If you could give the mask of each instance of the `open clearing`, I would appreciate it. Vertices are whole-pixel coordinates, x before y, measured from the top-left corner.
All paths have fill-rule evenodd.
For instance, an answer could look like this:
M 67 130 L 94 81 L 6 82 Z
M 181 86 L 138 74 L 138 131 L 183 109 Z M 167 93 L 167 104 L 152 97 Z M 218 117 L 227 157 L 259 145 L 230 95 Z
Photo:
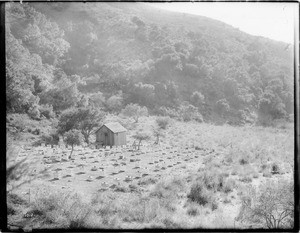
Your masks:
M 153 140 L 145 143 L 138 152 L 129 147 L 93 149 L 76 147 L 70 161 L 68 157 L 71 149 L 44 147 L 24 147 L 20 149 L 17 160 L 27 157 L 33 175 L 46 168 L 47 172 L 45 176 L 34 180 L 12 191 L 21 196 L 27 203 L 27 208 L 21 208 L 13 215 L 8 216 L 10 223 L 34 228 L 65 227 L 61 224 L 44 223 L 39 225 L 31 218 L 23 218 L 31 208 L 30 202 L 36 204 L 41 192 L 53 192 L 78 193 L 82 202 L 88 205 L 97 198 L 103 198 L 102 205 L 110 199 L 117 203 L 122 199 L 113 213 L 98 215 L 89 215 L 86 227 L 104 228 L 108 227 L 123 228 L 165 227 L 170 228 L 220 228 L 250 227 L 236 221 L 241 203 L 240 197 L 250 183 L 256 188 L 264 181 L 283 179 L 291 180 L 293 175 L 293 164 L 294 144 L 292 128 L 277 129 L 273 128 L 249 127 L 215 126 L 207 124 L 191 123 L 173 121 L 159 145 L 153 145 Z M 213 205 L 201 205 L 188 201 L 187 197 L 192 185 L 204 173 L 210 173 L 214 177 L 222 177 L 223 187 L 213 192 L 215 200 Z M 139 198 L 148 198 L 143 211 L 143 219 L 128 219 L 128 214 L 121 213 L 120 207 L 129 200 L 134 200 Z M 137 129 L 142 127 L 150 130 L 155 118 L 144 117 L 136 127 L 128 132 L 128 145 L 132 144 L 132 136 Z M 175 184 L 169 188 L 176 193 L 175 198 L 164 194 L 169 184 Z M 182 182 L 177 191 L 172 190 L 176 185 L 173 180 Z M 228 180 L 232 183 L 228 190 L 223 189 Z M 161 204 L 160 199 L 169 199 L 169 203 Z M 165 188 L 159 196 L 160 187 Z M 274 171 L 275 163 L 279 170 Z M 152 216 L 146 211 L 155 212 Z M 142 205 L 138 202 L 131 205 Z M 168 226 L 167 218 L 171 222 Z M 104 222 L 105 216 L 109 219 Z M 90 206 L 91 210 L 96 206 Z

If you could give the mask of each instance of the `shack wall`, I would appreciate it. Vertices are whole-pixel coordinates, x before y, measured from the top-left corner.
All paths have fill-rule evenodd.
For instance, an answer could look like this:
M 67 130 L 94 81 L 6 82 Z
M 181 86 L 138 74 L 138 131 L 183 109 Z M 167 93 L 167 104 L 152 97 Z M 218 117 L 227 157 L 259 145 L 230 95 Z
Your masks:
M 109 130 L 106 126 L 104 126 L 97 132 L 96 137 L 96 142 L 104 145 L 113 146 L 114 144 L 114 136 L 113 132 Z M 105 136 L 107 133 L 107 137 Z
M 126 145 L 126 132 L 122 132 L 118 133 L 115 133 L 114 136 L 114 145 L 118 146 L 125 145 Z
M 103 145 L 110 146 L 117 146 L 126 145 L 126 132 L 113 133 L 110 129 L 105 126 L 104 126 L 98 130 L 96 134 L 96 143 Z M 104 135 L 107 134 L 107 137 Z

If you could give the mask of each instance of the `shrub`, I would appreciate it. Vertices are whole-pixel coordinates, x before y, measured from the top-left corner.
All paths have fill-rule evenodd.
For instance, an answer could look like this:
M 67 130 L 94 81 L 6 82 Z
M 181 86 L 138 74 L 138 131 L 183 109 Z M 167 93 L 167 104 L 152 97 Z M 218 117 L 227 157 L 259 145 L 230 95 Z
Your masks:
M 34 146 L 37 146 L 41 144 L 41 143 L 45 143 L 47 145 L 58 145 L 59 141 L 59 135 L 55 133 L 51 133 L 49 134 L 44 134 L 40 136 L 39 140 L 33 143 Z
M 274 126 L 274 122 L 273 118 L 270 115 L 260 114 L 259 115 L 256 122 L 257 125 L 263 126 L 265 127 Z
M 232 156 L 228 155 L 225 160 L 226 162 L 227 163 L 232 164 L 233 163 L 233 159 Z
M 203 148 L 199 146 L 195 146 L 195 150 L 202 150 Z
M 178 229 L 183 228 L 181 224 L 174 221 L 174 220 L 167 218 L 166 218 L 162 221 L 166 228 L 173 229 Z
M 32 119 L 36 119 L 36 120 L 40 119 L 40 112 L 38 106 L 39 105 L 35 105 L 28 110 L 28 114 Z
M 48 119 L 54 118 L 55 117 L 55 113 L 54 113 L 52 105 L 51 105 L 45 104 L 47 105 L 40 105 L 39 108 L 40 115 L 46 117 Z
M 7 215 L 14 215 L 16 212 L 16 210 L 13 205 L 12 205 L 8 203 L 7 206 Z
M 263 172 L 267 167 L 267 165 L 266 164 L 262 164 L 260 167 L 260 172 Z
M 237 175 L 237 170 L 232 170 L 231 175 Z
M 216 210 L 218 207 L 218 202 L 217 204 L 216 200 L 213 200 L 211 203 L 211 207 L 212 211 Z
M 159 128 L 162 129 L 166 129 L 170 122 L 170 118 L 168 117 L 158 117 L 156 120 L 156 122 Z
M 187 214 L 191 216 L 195 216 L 199 215 L 199 209 L 195 207 L 191 207 L 187 210 Z
M 128 186 L 130 190 L 130 192 L 140 192 L 140 190 L 139 186 L 134 184 L 131 184 Z
M 240 164 L 243 165 L 247 164 L 250 162 L 245 158 L 241 158 L 239 161 Z
M 31 207 L 33 211 L 40 213 L 39 215 L 43 218 L 45 222 L 56 225 L 58 224 L 68 228 L 82 228 L 86 227 L 86 221 L 92 209 L 85 204 L 84 204 L 81 199 L 77 194 L 71 195 L 71 193 L 65 193 L 58 191 L 57 192 L 52 190 L 46 189 L 43 193 L 39 193 L 33 202 Z
M 271 166 L 271 173 L 274 174 L 279 174 L 280 173 L 280 169 L 278 165 L 279 164 L 273 163 Z
M 162 199 L 161 202 L 161 206 L 165 208 L 167 211 L 171 212 L 175 212 L 176 210 L 176 204 L 175 206 L 174 202 L 172 198 L 168 198 L 166 199 Z
M 185 184 L 183 180 L 174 178 L 174 179 L 169 180 L 167 179 L 157 183 L 154 188 L 152 192 L 150 194 L 151 196 L 155 196 L 159 198 L 166 198 L 175 197 L 179 191 L 181 191 L 185 189 Z
M 7 120 L 8 126 L 15 128 L 18 132 L 22 132 L 23 131 L 29 126 L 31 126 L 31 121 L 27 114 L 10 114 L 8 119 Z
M 194 91 L 190 97 L 190 100 L 193 105 L 196 106 L 200 106 L 204 104 L 204 100 L 205 98 L 203 94 L 201 92 L 195 91 L 195 93 Z
M 18 195 L 11 193 L 7 193 L 7 214 L 10 215 L 15 215 L 18 211 L 18 209 L 25 208 L 23 207 L 28 205 L 27 201 L 22 198 Z
M 198 122 L 202 123 L 204 121 L 203 118 L 202 113 L 201 115 L 198 111 L 194 116 L 194 118 L 193 119 Z
M 257 190 L 250 186 L 246 194 L 242 198 L 242 205 L 237 221 L 247 221 L 250 223 L 257 223 L 264 227 L 271 229 L 286 228 L 293 228 L 294 220 L 294 186 L 292 182 L 284 180 L 279 180 L 281 181 L 266 182 L 260 185 L 258 190 Z
M 289 124 L 287 119 L 275 119 L 277 120 L 273 120 L 273 126 L 280 129 L 287 129 L 289 128 Z
M 203 118 L 201 114 L 198 112 L 198 108 L 190 104 L 185 104 L 187 105 L 181 105 L 179 109 L 181 119 L 184 121 L 188 121 L 195 120 L 198 122 L 203 122 Z
M 212 198 L 211 194 L 203 185 L 203 183 L 198 182 L 194 184 L 193 184 L 188 195 L 187 194 L 187 198 L 193 202 L 195 202 L 201 205 L 206 205 L 206 204 L 211 202 Z
M 115 212 L 119 213 L 121 215 L 119 215 L 123 221 L 132 222 L 144 222 L 146 219 L 146 209 L 148 209 L 148 205 L 149 199 L 147 198 L 141 198 L 140 196 L 131 194 L 129 195 L 122 195 L 121 197 L 117 197 L 117 200 L 114 200 L 115 205 L 114 210 L 115 208 Z M 147 217 L 151 218 L 150 217 L 150 213 Z
M 226 197 L 223 201 L 223 203 L 227 204 L 232 202 L 231 201 L 230 199 Z
M 223 174 L 217 171 L 207 171 L 199 174 L 199 175 L 196 180 L 204 184 L 205 188 L 206 188 L 209 190 L 218 191 L 222 190 L 224 183 L 224 179 Z
M 130 189 L 124 186 L 118 186 L 113 190 L 116 192 L 128 192 L 129 190 Z
M 271 178 L 270 177 L 272 176 L 270 172 L 269 171 L 265 171 L 264 173 L 263 171 L 263 177 Z
M 225 177 L 229 177 L 230 174 L 228 172 L 224 172 L 221 174 Z
M 72 205 L 70 209 L 68 210 L 67 211 L 67 218 L 69 221 L 69 228 L 71 229 L 75 229 L 88 227 L 86 223 L 86 221 L 91 212 L 91 208 L 88 205 L 84 204 L 80 201 Z
M 223 190 L 225 193 L 229 193 L 233 191 L 236 185 L 235 180 L 233 179 L 230 179 L 226 180 L 224 185 Z
M 22 205 L 27 204 L 26 200 L 25 200 L 18 195 L 17 194 L 9 193 L 8 192 L 7 198 L 7 202 L 12 204 L 15 205 Z
M 32 129 L 32 134 L 36 135 L 40 135 L 40 131 L 41 133 L 40 129 L 34 129 L 33 131 Z
M 248 183 L 252 182 L 252 178 L 248 176 L 244 176 L 246 175 L 242 176 L 241 178 L 238 179 L 242 182 Z

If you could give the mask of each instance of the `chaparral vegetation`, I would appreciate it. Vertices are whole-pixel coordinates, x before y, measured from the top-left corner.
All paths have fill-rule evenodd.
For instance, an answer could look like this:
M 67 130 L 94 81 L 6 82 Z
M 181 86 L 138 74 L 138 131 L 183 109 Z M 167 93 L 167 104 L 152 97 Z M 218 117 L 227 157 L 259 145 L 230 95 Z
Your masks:
M 294 170 L 293 47 L 287 44 L 249 35 L 221 22 L 204 17 L 163 11 L 142 3 L 91 3 L 67 2 L 35 3 L 5 3 L 6 49 L 6 120 L 7 142 L 6 150 L 7 170 L 7 227 L 12 230 L 53 229 L 135 229 L 154 228 L 183 229 L 232 228 L 247 229 L 251 228 L 290 229 L 294 227 Z M 96 133 L 102 126 L 111 124 L 120 129 L 112 129 L 112 134 L 103 133 L 104 141 L 101 145 L 97 144 Z M 105 146 L 106 142 L 121 143 L 122 136 L 122 146 Z

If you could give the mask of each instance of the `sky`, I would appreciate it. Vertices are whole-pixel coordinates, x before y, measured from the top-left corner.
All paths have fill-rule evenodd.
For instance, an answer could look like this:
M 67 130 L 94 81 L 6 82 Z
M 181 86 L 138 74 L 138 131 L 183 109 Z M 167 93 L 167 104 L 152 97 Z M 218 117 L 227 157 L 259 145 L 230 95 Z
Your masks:
M 259 2 L 184 2 L 165 2 L 161 3 L 150 3 L 152 6 L 167 10 L 204 16 L 221 21 L 252 35 L 261 36 L 275 40 L 293 44 L 294 42 L 294 30 L 295 16 L 295 10 L 298 5 L 297 3 L 267 2 L 263 3 Z

